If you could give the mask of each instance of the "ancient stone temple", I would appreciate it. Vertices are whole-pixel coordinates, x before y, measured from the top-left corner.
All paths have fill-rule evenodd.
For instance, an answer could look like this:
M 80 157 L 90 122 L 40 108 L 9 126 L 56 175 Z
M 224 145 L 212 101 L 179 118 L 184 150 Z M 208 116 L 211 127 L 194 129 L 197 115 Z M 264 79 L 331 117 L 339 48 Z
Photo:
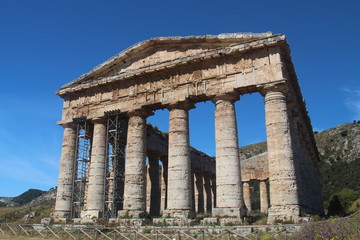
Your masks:
M 303 213 L 321 213 L 323 209 L 317 169 L 318 156 L 310 122 L 290 56 L 290 50 L 284 35 L 268 33 L 243 33 L 182 37 L 167 37 L 150 39 L 134 45 L 99 65 L 92 70 L 60 88 L 56 93 L 64 99 L 62 119 L 58 122 L 64 129 L 56 205 L 53 217 L 58 220 L 75 219 L 84 222 L 101 218 L 122 219 L 144 219 L 147 215 L 167 219 L 191 219 L 198 213 L 208 212 L 212 217 L 241 219 L 246 213 L 248 202 L 248 180 L 260 179 L 262 197 L 262 211 L 268 212 L 268 223 L 278 220 L 299 221 Z M 264 170 L 241 170 L 239 153 L 237 123 L 234 103 L 240 100 L 240 95 L 260 92 L 264 100 L 268 154 L 255 165 Z M 212 158 L 190 146 L 189 139 L 189 110 L 196 111 L 195 103 L 211 100 L 216 107 L 215 114 L 216 158 Z M 169 134 L 162 133 L 146 123 L 146 119 L 159 109 L 169 109 Z

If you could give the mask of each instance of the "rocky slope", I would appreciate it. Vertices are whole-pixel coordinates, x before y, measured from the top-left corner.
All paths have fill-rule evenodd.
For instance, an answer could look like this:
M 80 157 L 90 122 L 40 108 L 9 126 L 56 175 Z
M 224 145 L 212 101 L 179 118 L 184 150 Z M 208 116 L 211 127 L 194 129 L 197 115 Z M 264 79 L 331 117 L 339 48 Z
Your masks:
M 343 124 L 322 132 L 315 134 L 315 137 L 320 156 L 322 160 L 327 162 L 332 163 L 336 161 L 352 162 L 360 158 L 360 123 L 346 123 L 348 124 Z
M 6 204 L 10 203 L 13 198 L 14 197 L 0 197 L 0 202 L 1 202 L 5 204 Z
M 35 198 L 25 205 L 27 207 L 32 207 L 36 206 L 45 205 L 53 206 L 55 205 L 56 193 L 56 189 L 50 189 L 49 191 L 45 192 L 41 195 Z

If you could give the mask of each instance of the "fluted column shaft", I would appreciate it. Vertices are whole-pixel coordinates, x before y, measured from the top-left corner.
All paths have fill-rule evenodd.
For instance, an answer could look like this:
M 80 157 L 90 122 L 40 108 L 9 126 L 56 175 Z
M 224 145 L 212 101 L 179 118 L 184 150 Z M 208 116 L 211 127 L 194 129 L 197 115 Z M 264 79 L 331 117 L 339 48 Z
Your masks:
M 147 149 L 146 140 L 146 117 L 151 114 L 140 112 L 130 114 L 128 126 L 125 172 L 124 206 L 123 207 L 124 211 L 119 211 L 120 215 L 128 214 L 131 217 L 144 217 L 146 214 L 146 147 Z
M 240 210 L 242 203 L 242 192 L 241 177 L 238 138 L 236 116 L 234 102 L 239 98 L 224 96 L 214 100 L 216 106 L 215 115 L 215 126 L 216 148 L 216 195 L 217 207 L 213 211 L 214 215 L 221 216 L 233 216 L 240 217 Z
M 196 213 L 204 213 L 204 186 L 203 173 L 199 171 L 195 171 L 195 185 L 196 189 L 195 191 L 196 209 Z
M 206 213 L 211 213 L 212 207 L 213 209 L 212 202 L 212 193 L 211 184 L 211 180 L 209 176 L 205 175 L 204 178 L 204 190 L 205 198 L 204 202 L 206 211 Z
M 271 206 L 269 212 L 268 222 L 273 223 L 276 219 L 291 220 L 295 220 L 299 212 L 297 186 L 294 165 L 294 153 L 293 153 L 288 114 L 286 99 L 287 86 L 285 85 L 278 85 L 265 88 L 265 96 L 264 100 L 265 106 L 266 128 L 268 153 L 270 190 L 270 202 Z
M 260 189 L 260 211 L 263 213 L 267 213 L 268 209 L 268 193 L 266 185 L 266 180 L 261 180 L 259 181 Z
M 250 182 L 243 182 L 243 190 L 244 202 L 246 207 L 248 211 L 251 211 L 252 210 L 251 205 L 251 199 L 250 186 Z
M 54 217 L 63 218 L 69 218 L 70 216 L 72 201 L 72 187 L 74 175 L 74 165 L 76 150 L 76 123 L 70 123 L 63 125 L 64 131 L 62 145 L 62 151 L 61 155 L 59 173 L 56 200 Z
M 166 217 L 184 217 L 188 218 L 193 216 L 192 203 L 191 170 L 189 144 L 189 130 L 188 109 L 191 107 L 181 104 L 170 107 L 169 139 L 168 162 L 168 188 L 167 209 L 164 215 Z
M 164 214 L 165 209 L 167 209 L 167 180 L 168 172 L 167 174 L 168 169 L 167 162 L 167 158 L 163 157 L 161 158 L 162 162 L 162 168 L 161 185 L 161 207 L 160 214 Z
M 148 174 L 149 174 L 150 186 L 146 185 L 150 187 L 150 189 L 146 191 L 150 191 L 150 201 L 149 214 L 152 216 L 159 216 L 160 214 L 161 194 L 160 171 L 158 158 L 153 156 L 149 156 L 148 159 L 149 159 L 149 163 Z
M 81 214 L 83 218 L 85 214 L 89 218 L 95 217 L 99 218 L 101 213 L 104 209 L 104 186 L 105 176 L 106 154 L 106 132 L 107 128 L 105 119 L 97 118 L 92 120 L 94 127 L 93 138 L 91 152 L 91 161 L 89 167 L 89 172 L 87 193 L 87 198 L 86 211 Z

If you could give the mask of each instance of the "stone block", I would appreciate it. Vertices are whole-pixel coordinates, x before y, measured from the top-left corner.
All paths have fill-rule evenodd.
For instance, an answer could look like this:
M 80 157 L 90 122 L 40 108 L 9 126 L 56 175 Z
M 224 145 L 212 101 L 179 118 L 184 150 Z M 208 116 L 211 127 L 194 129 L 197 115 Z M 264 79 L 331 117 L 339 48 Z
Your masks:
M 153 224 L 155 225 L 159 225 L 159 226 L 163 225 L 176 226 L 194 226 L 196 222 L 197 221 L 193 219 L 183 218 L 154 218 L 153 220 Z
M 219 218 L 219 224 L 222 226 L 233 226 L 242 225 L 243 222 L 242 221 L 240 218 Z
M 242 216 L 243 211 L 239 208 L 213 208 L 212 213 L 213 216 L 220 217 L 233 217 L 240 218 L 244 216 L 243 214 Z
M 195 217 L 195 212 L 194 214 L 193 210 L 176 210 L 166 209 L 165 211 L 164 209 L 163 217 L 166 218 L 183 218 L 190 219 Z
M 201 225 L 210 226 L 214 226 L 219 224 L 219 222 L 218 218 L 212 217 L 210 218 L 205 218 L 202 220 L 201 221 Z
M 42 218 L 41 220 L 41 224 L 49 225 L 50 224 L 53 222 L 51 217 L 47 217 L 49 218 Z
M 113 223 L 121 224 L 119 225 L 123 226 L 143 226 L 149 223 L 150 220 L 149 219 L 137 218 L 117 218 L 112 220 Z

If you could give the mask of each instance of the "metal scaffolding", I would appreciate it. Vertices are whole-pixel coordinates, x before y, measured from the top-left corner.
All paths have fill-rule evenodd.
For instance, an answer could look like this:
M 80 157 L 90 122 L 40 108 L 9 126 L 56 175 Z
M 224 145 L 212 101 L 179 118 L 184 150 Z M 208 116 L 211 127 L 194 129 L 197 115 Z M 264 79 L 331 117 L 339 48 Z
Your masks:
M 105 185 L 104 198 L 105 200 L 103 216 L 105 218 L 115 218 L 117 214 L 117 211 L 123 209 L 124 180 L 125 176 L 125 151 L 127 132 L 128 119 L 118 111 L 112 111 L 104 113 L 108 116 L 107 125 L 107 142 L 106 144 L 107 148 L 105 174 L 105 179 L 104 183 Z
M 79 218 L 82 209 L 85 203 L 85 190 L 87 183 L 88 167 L 90 162 L 92 138 L 93 126 L 89 121 L 84 118 L 77 118 L 73 120 L 77 123 L 77 129 L 76 152 L 74 166 L 72 193 L 72 199 L 71 218 Z

